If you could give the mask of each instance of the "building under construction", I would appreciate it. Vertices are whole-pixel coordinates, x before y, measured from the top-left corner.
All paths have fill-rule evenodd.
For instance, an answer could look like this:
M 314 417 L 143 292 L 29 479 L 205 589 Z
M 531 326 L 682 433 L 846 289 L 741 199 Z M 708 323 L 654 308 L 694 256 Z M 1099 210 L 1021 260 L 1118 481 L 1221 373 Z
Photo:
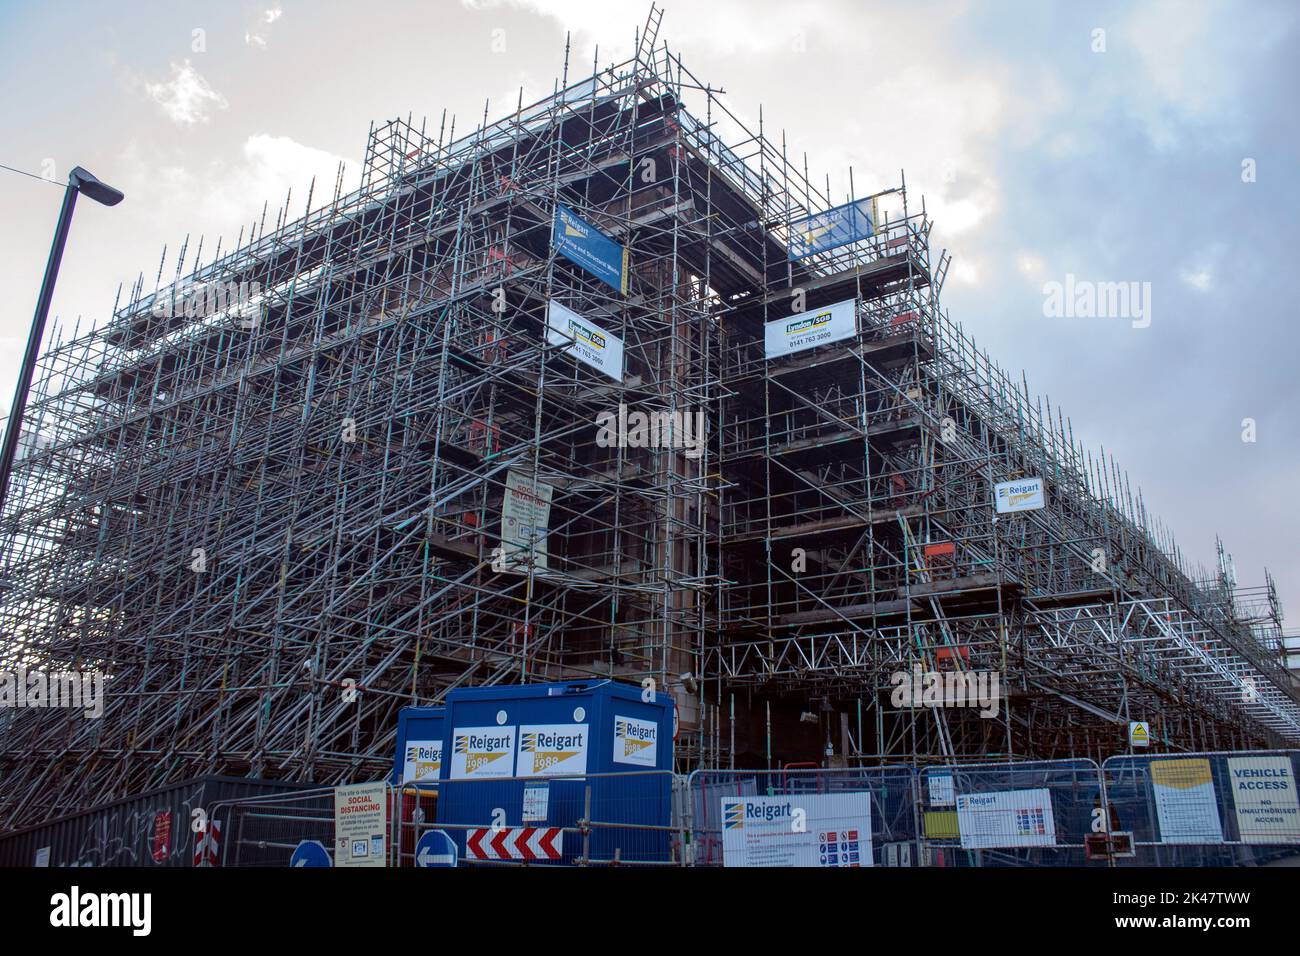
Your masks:
M 1191 570 L 1112 461 L 1077 446 L 1065 417 L 983 354 L 939 306 L 948 257 L 930 253 L 930 220 L 903 184 L 832 197 L 782 145 L 745 125 L 658 40 L 654 12 L 630 61 L 558 83 L 554 95 L 471 131 L 398 120 L 371 129 L 360 188 L 257 225 L 230 250 L 182 252 L 174 276 L 136 283 L 106 321 L 52 342 L 42 357 L 0 532 L 3 567 L 1 670 L 104 671 L 107 687 L 102 719 L 51 709 L 0 710 L 0 827 L 11 827 L 182 779 L 217 773 L 329 783 L 380 778 L 391 767 L 397 711 L 464 685 L 614 677 L 674 695 L 679 712 L 678 768 L 1104 755 L 1127 749 L 1128 721 L 1148 721 L 1156 750 L 1275 746 L 1300 741 L 1300 698 L 1282 659 L 1280 610 L 1273 587 L 1237 589 L 1227 557 L 1209 574 Z M 896 703 L 897 674 L 998 672 L 1003 696 L 996 713 Z M 1018 479 L 1041 490 L 1042 507 L 998 513 L 994 486 Z

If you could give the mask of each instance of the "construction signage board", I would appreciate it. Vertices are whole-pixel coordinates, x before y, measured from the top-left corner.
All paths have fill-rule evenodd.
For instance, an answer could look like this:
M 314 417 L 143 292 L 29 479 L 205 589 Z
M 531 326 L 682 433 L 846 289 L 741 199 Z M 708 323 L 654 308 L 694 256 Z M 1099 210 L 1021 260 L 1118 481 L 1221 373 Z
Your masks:
M 829 794 L 798 794 L 778 796 L 721 797 L 723 856 L 724 867 L 856 867 L 873 865 L 871 817 L 871 796 L 868 791 Z
M 768 359 L 789 355 L 832 342 L 852 338 L 857 334 L 856 315 L 856 299 L 850 299 L 800 313 L 796 313 L 782 319 L 766 323 L 764 327 L 764 356 Z
M 546 776 L 572 774 L 585 774 L 587 770 L 588 725 L 584 724 L 524 725 L 519 728 L 519 744 L 517 776 Z
M 628 279 L 628 251 L 624 246 L 616 242 L 563 205 L 557 205 L 553 226 L 552 245 L 562 255 L 620 293 L 626 296 Z
M 335 867 L 382 867 L 386 865 L 386 842 L 388 803 L 386 785 L 381 782 L 337 787 L 334 792 L 335 830 Z
M 995 485 L 994 490 L 996 511 L 1000 514 L 1042 509 L 1045 505 L 1043 479 L 1035 477 L 1002 482 Z
M 624 347 L 622 339 L 602 329 L 595 323 L 552 299 L 548 304 L 547 319 L 547 342 L 552 345 L 569 344 L 566 354 L 596 369 L 613 380 L 621 382 L 623 378 L 624 360 Z
M 952 807 L 955 802 L 955 795 L 952 770 L 945 770 L 929 769 L 927 773 L 927 780 L 929 800 L 930 805 L 936 807 Z
M 1286 755 L 1229 758 L 1227 762 L 1235 810 L 1241 841 L 1248 844 L 1300 844 L 1300 813 L 1291 758 Z
M 1150 732 L 1149 723 L 1145 722 L 1130 721 L 1129 726 L 1129 741 L 1130 747 L 1136 748 L 1143 747 L 1141 748 L 1149 747 L 1150 741 Z
M 476 779 L 513 776 L 515 768 L 516 727 L 495 726 L 458 728 L 453 731 L 453 745 L 449 773 L 450 779 Z
M 1016 847 L 1049 847 L 1057 845 L 1050 791 L 1045 788 L 956 795 L 957 816 L 962 848 L 969 849 Z
M 1216 844 L 1224 842 L 1213 784 L 1211 766 L 1208 760 L 1197 758 L 1153 761 L 1150 766 L 1150 777 L 1157 811 L 1161 840 L 1169 844 Z
M 790 228 L 790 253 L 793 258 L 800 258 L 872 237 L 873 231 L 872 211 L 874 199 L 863 199 L 836 207 L 792 222 Z
M 613 762 L 651 768 L 657 767 L 657 733 L 658 727 L 657 722 L 619 715 L 614 715 Z
M 439 779 L 443 753 L 443 740 L 408 740 L 405 747 L 402 783 L 408 783 Z
M 549 781 L 543 782 L 532 782 L 525 784 L 522 802 L 522 822 L 527 823 L 546 823 L 549 812 Z
M 494 570 L 527 573 L 530 561 L 535 569 L 545 571 L 548 566 L 547 538 L 553 487 L 521 472 L 510 470 L 507 475 L 502 514 L 500 561 L 494 565 Z

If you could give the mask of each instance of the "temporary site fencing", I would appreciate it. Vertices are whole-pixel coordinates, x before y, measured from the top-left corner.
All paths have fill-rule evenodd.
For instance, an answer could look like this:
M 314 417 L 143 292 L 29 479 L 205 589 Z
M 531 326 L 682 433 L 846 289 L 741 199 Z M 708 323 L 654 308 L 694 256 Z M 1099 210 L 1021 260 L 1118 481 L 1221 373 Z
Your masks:
M 1116 861 L 1125 864 L 1175 866 L 1269 865 L 1300 856 L 1300 810 L 1297 806 L 1296 781 L 1300 768 L 1300 751 L 1273 750 L 1161 755 L 1118 755 L 1104 761 L 1102 769 L 1113 828 L 1132 832 L 1136 855 Z
M 1295 783 L 1300 751 L 1236 751 L 1198 754 L 1121 755 L 1099 764 L 1091 759 L 992 762 L 943 766 L 889 765 L 859 768 L 754 770 L 708 769 L 680 777 L 665 771 L 438 781 L 383 786 L 387 810 L 385 863 L 392 866 L 424 865 L 421 838 L 439 829 L 454 843 L 460 865 L 695 866 L 750 865 L 985 867 L 989 866 L 1266 865 L 1300 861 L 1300 814 Z M 285 865 L 302 841 L 316 841 L 335 856 L 335 791 L 331 788 L 230 800 L 210 808 L 225 835 L 220 865 Z

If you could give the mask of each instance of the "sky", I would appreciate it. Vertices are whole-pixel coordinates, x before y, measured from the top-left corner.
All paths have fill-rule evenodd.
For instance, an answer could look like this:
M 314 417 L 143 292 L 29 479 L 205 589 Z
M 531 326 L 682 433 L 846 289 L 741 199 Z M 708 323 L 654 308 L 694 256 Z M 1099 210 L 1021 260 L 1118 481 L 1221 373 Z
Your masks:
M 949 313 L 991 356 L 1068 414 L 1076 439 L 1114 456 L 1192 561 L 1213 565 L 1216 531 L 1233 555 L 1240 585 L 1262 584 L 1265 565 L 1300 623 L 1300 419 L 1297 241 L 1300 219 L 1299 3 L 1181 0 L 1123 3 L 667 0 L 659 36 L 748 123 L 758 119 L 838 195 L 847 192 L 850 168 L 857 195 L 898 185 L 900 170 L 934 219 L 933 246 L 954 256 L 942 296 Z M 423 0 L 118 3 L 0 3 L 0 164 L 61 181 L 78 164 L 127 193 L 115 209 L 80 201 L 52 308 L 67 329 L 108 318 L 119 284 L 173 273 L 182 242 L 229 245 L 265 209 L 302 215 L 314 176 L 316 205 L 332 188 L 340 161 L 354 186 L 372 121 L 456 115 L 458 131 L 512 111 L 522 86 L 525 104 L 552 92 L 569 34 L 575 77 L 629 56 L 649 3 L 607 0 Z M 56 185 L 0 169 L 0 267 L 8 293 L 0 302 L 0 406 L 8 409 L 61 198 Z M 1099 317 L 1050 307 L 1052 284 L 1132 283 L 1142 309 Z

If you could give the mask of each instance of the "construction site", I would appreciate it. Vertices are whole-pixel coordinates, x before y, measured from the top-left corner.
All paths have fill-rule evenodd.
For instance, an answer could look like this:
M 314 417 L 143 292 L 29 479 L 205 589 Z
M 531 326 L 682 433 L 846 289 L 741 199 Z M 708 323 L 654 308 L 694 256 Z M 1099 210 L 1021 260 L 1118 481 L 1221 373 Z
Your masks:
M 677 722 L 673 769 L 961 765 L 962 761 L 1104 758 L 1129 751 L 1129 723 L 1144 722 L 1159 753 L 1300 747 L 1300 690 L 1286 663 L 1276 587 L 1240 587 L 1221 543 L 1215 567 L 1194 568 L 1112 458 L 1081 447 L 1064 412 L 984 354 L 940 304 L 949 257 L 930 248 L 931 220 L 904 178 L 833 195 L 777 137 L 748 126 L 659 39 L 654 11 L 625 63 L 566 65 L 552 95 L 462 129 L 449 118 L 392 120 L 371 127 L 359 189 L 316 182 L 304 216 L 271 210 L 229 248 L 197 242 L 122 293 L 105 320 L 57 336 L 42 353 L 0 529 L 0 670 L 103 671 L 103 718 L 50 709 L 0 710 L 0 829 L 17 828 L 191 778 L 215 774 L 332 786 L 380 778 L 392 765 L 399 710 L 442 703 L 457 688 L 608 678 L 671 695 Z M 996 672 L 1002 684 L 997 712 L 896 703 L 897 674 Z M 994 489 L 1020 481 L 1042 506 L 1004 511 Z

